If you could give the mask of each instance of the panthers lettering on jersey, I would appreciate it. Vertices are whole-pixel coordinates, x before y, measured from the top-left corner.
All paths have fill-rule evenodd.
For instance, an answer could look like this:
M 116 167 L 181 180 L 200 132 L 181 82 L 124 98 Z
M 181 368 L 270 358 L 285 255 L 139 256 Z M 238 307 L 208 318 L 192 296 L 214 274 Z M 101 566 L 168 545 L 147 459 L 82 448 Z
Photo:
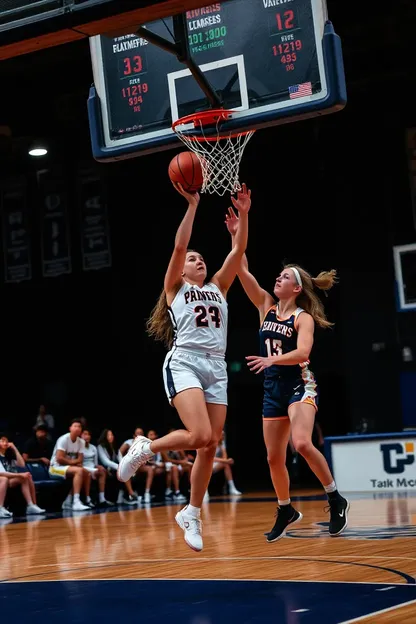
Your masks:
M 297 347 L 297 341 L 298 333 L 295 327 L 296 321 L 299 315 L 303 310 L 299 307 L 287 320 L 280 320 L 278 316 L 278 309 L 276 305 L 271 308 L 267 312 L 260 328 L 260 350 L 261 356 L 266 357 L 280 355 L 294 351 Z M 299 376 L 301 367 L 297 364 L 281 366 L 275 365 L 264 370 L 265 377 L 275 377 L 279 375 L 288 376 Z
M 201 287 L 184 282 L 174 299 L 169 309 L 170 315 L 174 330 L 174 346 L 209 352 L 218 355 L 225 355 L 227 338 L 228 310 L 228 305 L 223 295 L 217 286 L 212 283 L 208 283 Z

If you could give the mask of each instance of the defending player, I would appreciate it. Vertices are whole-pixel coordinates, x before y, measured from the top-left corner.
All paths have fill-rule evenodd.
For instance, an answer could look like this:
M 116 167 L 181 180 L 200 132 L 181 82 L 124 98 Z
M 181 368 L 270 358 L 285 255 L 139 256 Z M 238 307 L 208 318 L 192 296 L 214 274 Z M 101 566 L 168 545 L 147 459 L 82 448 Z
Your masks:
M 170 349 L 164 362 L 163 375 L 167 396 L 176 409 L 186 429 L 176 430 L 161 438 L 152 441 L 142 436 L 137 437 L 120 463 L 118 473 L 120 480 L 127 481 L 139 467 L 156 453 L 169 450 L 181 450 L 198 449 L 191 476 L 191 489 L 190 504 L 176 514 L 176 521 L 184 532 L 185 541 L 194 551 L 201 551 L 203 547 L 200 513 L 202 503 L 211 475 L 215 452 L 224 427 L 227 405 L 227 372 L 225 359 L 228 314 L 226 297 L 227 292 L 235 278 L 247 245 L 248 229 L 248 214 L 251 204 L 250 193 L 244 184 L 233 203 L 240 216 L 240 226 L 235 237 L 235 244 L 220 270 L 206 283 L 207 271 L 203 257 L 198 253 L 188 249 L 194 220 L 199 201 L 199 195 L 185 192 L 178 184 L 176 189 L 189 201 L 188 209 L 176 234 L 175 245 L 165 277 L 164 288 L 148 322 L 148 334 L 165 342 Z
M 323 486 L 328 497 L 330 514 L 329 533 L 333 536 L 339 535 L 347 526 L 348 501 L 339 494 L 325 458 L 312 443 L 312 435 L 317 404 L 317 386 L 312 372 L 309 368 L 309 357 L 313 344 L 315 323 L 324 328 L 332 325 L 326 318 L 323 306 L 314 289 L 329 290 L 336 280 L 336 271 L 322 272 L 314 278 L 298 265 L 286 265 L 276 280 L 273 292 L 278 302 L 260 286 L 254 276 L 249 272 L 247 259 L 244 254 L 238 276 L 247 295 L 260 312 L 260 344 L 261 356 L 247 356 L 248 366 L 257 374 L 264 370 L 263 431 L 272 481 L 278 500 L 277 518 L 272 530 L 266 534 L 267 542 L 273 542 L 283 537 L 288 526 L 302 519 L 302 514 L 292 507 L 289 492 L 289 476 L 286 467 L 286 452 L 290 434 L 296 451 L 302 455 Z M 231 207 L 225 221 L 234 245 L 239 228 L 239 219 Z

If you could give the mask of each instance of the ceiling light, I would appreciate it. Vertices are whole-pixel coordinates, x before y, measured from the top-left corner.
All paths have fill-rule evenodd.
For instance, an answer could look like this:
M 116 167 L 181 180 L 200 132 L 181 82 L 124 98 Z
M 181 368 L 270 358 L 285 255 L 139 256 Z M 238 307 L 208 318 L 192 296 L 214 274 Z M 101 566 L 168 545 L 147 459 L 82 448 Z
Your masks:
M 43 156 L 47 154 L 47 149 L 40 147 L 34 147 L 29 150 L 29 155 L 36 157 Z

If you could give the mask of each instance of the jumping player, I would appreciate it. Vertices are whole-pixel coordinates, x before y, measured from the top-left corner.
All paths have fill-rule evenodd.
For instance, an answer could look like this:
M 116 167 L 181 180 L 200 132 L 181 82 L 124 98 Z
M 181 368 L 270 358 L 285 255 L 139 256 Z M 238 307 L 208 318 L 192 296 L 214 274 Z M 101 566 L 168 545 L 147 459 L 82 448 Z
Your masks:
M 194 220 L 199 201 L 199 195 L 185 192 L 179 184 L 174 187 L 189 201 L 188 209 L 177 231 L 174 248 L 164 280 L 164 288 L 148 322 L 148 334 L 159 340 L 165 341 L 169 349 L 163 368 L 163 378 L 168 399 L 176 409 L 186 429 L 179 429 L 153 441 L 141 436 L 137 437 L 119 464 L 118 475 L 121 482 L 130 479 L 139 467 L 159 452 L 171 450 L 184 450 L 197 449 L 197 455 L 191 474 L 191 490 L 190 503 L 177 513 L 176 521 L 183 530 L 186 543 L 195 551 L 201 551 L 203 547 L 200 513 L 203 500 L 211 476 L 215 452 L 224 427 L 227 405 L 227 372 L 225 359 L 228 314 L 226 295 L 235 278 L 247 245 L 248 229 L 248 213 L 251 205 L 250 192 L 244 186 L 232 203 L 240 215 L 239 227 L 234 240 L 235 244 L 220 270 L 206 283 L 207 271 L 203 257 L 198 253 L 188 249 Z
M 274 290 L 277 304 L 271 295 L 261 288 L 254 276 L 249 272 L 247 259 L 244 254 L 238 275 L 246 294 L 260 312 L 260 344 L 261 356 L 247 356 L 248 366 L 254 373 L 264 372 L 263 431 L 272 481 L 278 500 L 278 509 L 276 521 L 270 532 L 266 533 L 267 542 L 273 542 L 283 537 L 288 526 L 302 519 L 302 514 L 292 507 L 289 492 L 289 476 L 286 467 L 286 452 L 290 434 L 296 451 L 302 455 L 323 486 L 328 497 L 330 514 L 329 532 L 331 536 L 339 535 L 347 526 L 347 513 L 349 509 L 349 502 L 339 494 L 325 458 L 312 443 L 312 435 L 317 404 L 317 386 L 312 372 L 309 368 L 309 357 L 313 344 L 315 323 L 324 328 L 332 325 L 326 318 L 323 306 L 314 289 L 329 290 L 336 281 L 336 271 L 322 272 L 314 278 L 298 265 L 287 265 L 276 279 Z M 231 207 L 225 221 L 232 238 L 233 246 L 239 229 L 239 219 Z

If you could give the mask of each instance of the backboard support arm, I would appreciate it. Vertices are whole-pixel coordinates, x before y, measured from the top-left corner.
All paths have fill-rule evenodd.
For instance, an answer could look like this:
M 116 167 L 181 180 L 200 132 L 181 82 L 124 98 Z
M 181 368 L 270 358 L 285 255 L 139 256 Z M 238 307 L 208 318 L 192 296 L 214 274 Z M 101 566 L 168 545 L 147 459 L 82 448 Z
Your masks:
M 136 29 L 136 34 L 144 39 L 177 57 L 179 61 L 187 66 L 193 77 L 207 98 L 212 108 L 222 108 L 222 101 L 190 54 L 186 24 L 186 17 L 184 13 L 173 16 L 173 21 L 175 44 L 157 34 L 152 32 L 148 29 L 141 26 Z

